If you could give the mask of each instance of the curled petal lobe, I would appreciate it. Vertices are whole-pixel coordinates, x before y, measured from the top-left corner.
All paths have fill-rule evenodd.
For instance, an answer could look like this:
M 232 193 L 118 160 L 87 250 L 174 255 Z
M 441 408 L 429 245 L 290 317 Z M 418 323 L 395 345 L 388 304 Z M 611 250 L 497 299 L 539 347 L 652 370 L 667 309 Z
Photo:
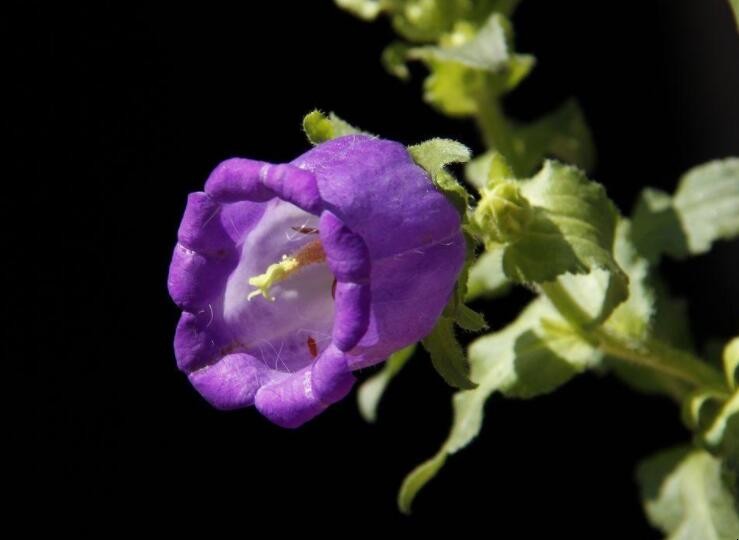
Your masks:
M 179 367 L 208 402 L 221 410 L 253 406 L 280 427 L 298 427 L 349 393 L 355 379 L 351 371 L 386 360 L 387 356 L 429 334 L 448 300 L 465 257 L 458 213 L 434 187 L 428 174 L 414 163 L 403 145 L 362 135 L 349 135 L 320 144 L 288 165 L 237 158 L 219 164 L 208 179 L 203 192 L 190 194 L 179 232 L 168 279 L 170 295 L 183 312 L 175 334 L 175 356 Z

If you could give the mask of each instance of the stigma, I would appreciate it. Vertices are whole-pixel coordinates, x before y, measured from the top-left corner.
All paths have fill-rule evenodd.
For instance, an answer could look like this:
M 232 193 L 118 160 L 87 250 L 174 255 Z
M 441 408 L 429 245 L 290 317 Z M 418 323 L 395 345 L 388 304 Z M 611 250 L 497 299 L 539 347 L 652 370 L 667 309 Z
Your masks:
M 279 262 L 271 264 L 264 273 L 250 278 L 247 283 L 257 289 L 248 294 L 248 301 L 261 294 L 266 300 L 275 301 L 274 297 L 270 295 L 270 288 L 275 285 L 287 279 L 301 269 L 309 265 L 325 262 L 326 255 L 322 245 L 320 239 L 315 239 L 305 244 L 289 257 L 286 253 Z

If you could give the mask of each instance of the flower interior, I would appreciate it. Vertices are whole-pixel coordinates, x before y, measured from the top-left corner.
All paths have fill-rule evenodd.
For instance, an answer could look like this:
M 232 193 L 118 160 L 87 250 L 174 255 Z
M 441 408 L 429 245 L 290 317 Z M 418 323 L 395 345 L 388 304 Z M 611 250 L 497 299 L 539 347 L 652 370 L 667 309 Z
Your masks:
M 223 299 L 223 319 L 227 327 L 231 329 L 236 350 L 247 353 L 262 361 L 268 368 L 289 373 L 296 371 L 311 363 L 330 342 L 334 316 L 333 291 L 335 280 L 325 261 L 325 253 L 318 237 L 318 218 L 285 201 L 276 198 L 267 203 L 263 216 L 247 234 L 237 248 L 240 254 L 238 264 L 228 278 Z

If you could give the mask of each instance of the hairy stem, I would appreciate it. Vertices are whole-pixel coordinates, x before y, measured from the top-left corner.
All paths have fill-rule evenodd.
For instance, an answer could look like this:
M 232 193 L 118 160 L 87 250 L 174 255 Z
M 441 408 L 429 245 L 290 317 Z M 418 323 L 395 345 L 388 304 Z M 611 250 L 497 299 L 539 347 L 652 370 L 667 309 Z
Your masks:
M 498 99 L 494 97 L 491 92 L 483 92 L 483 95 L 477 99 L 478 109 L 476 120 L 486 147 L 502 154 L 514 170 L 518 174 L 518 161 L 512 144 L 511 127 L 502 110 Z
M 542 284 L 541 289 L 564 318 L 586 339 L 611 357 L 622 360 L 659 372 L 692 385 L 709 388 L 726 397 L 729 395 L 722 376 L 718 371 L 699 358 L 687 352 L 673 347 L 652 337 L 638 343 L 628 337 L 620 335 L 606 324 L 602 327 L 588 328 L 589 317 L 559 283 L 555 281 Z

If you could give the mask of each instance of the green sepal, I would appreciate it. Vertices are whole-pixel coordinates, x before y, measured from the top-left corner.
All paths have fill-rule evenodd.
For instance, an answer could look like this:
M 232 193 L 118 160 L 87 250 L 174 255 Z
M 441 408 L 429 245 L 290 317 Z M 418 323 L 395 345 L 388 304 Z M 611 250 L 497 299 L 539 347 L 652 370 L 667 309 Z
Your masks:
M 464 229 L 464 237 L 466 249 L 464 264 L 455 284 L 455 287 L 451 297 L 444 310 L 443 315 L 451 319 L 458 325 L 465 330 L 472 332 L 478 332 L 487 328 L 484 317 L 467 306 L 468 296 L 469 273 L 475 259 L 475 241 L 472 235 Z
M 340 118 L 332 112 L 327 115 L 318 110 L 314 110 L 306 115 L 303 120 L 303 129 L 310 143 L 316 145 L 341 136 L 353 134 L 367 134 L 351 125 Z
M 424 348 L 428 351 L 433 365 L 436 370 L 449 385 L 461 389 L 471 389 L 477 386 L 469 377 L 469 364 L 463 350 L 454 333 L 454 322 L 449 318 L 442 316 L 438 320 L 432 332 L 421 341 Z
M 470 149 L 460 143 L 449 139 L 435 138 L 407 148 L 416 163 L 428 172 L 437 188 L 445 194 L 462 216 L 466 215 L 469 199 L 469 195 L 465 188 L 445 169 L 446 165 L 453 163 L 464 163 L 470 160 Z

